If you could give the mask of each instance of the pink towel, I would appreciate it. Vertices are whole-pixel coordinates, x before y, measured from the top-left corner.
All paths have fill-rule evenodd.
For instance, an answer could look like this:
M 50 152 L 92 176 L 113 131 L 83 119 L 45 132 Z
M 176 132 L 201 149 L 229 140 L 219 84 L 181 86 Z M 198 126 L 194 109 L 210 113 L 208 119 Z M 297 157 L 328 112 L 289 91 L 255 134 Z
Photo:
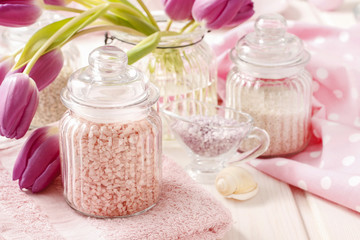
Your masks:
M 280 180 L 347 207 L 356 211 L 360 212 L 360 28 L 359 24 L 350 29 L 340 29 L 329 27 L 296 23 L 290 23 L 289 31 L 304 40 L 305 47 L 311 54 L 312 58 L 307 67 L 313 77 L 313 113 L 312 117 L 313 133 L 311 143 L 304 151 L 290 158 L 277 158 L 254 160 L 250 164 L 262 171 Z M 225 79 L 231 65 L 228 55 L 229 49 L 233 47 L 238 39 L 246 33 L 252 30 L 253 23 L 248 23 L 232 30 L 217 39 L 213 46 L 218 57 L 219 71 L 219 95 L 224 99 L 225 91 Z
M 61 178 L 56 179 L 54 183 L 42 193 L 34 194 L 20 191 L 17 182 L 12 182 L 10 173 L 20 145 L 13 142 L 10 147 L 0 143 L 2 150 L 0 150 L 0 239 L 69 239 L 73 240 L 80 239 L 112 239 L 117 240 L 134 239 L 152 239 L 156 240 L 167 239 L 221 239 L 231 227 L 231 213 L 198 184 L 193 181 L 176 163 L 164 156 L 163 162 L 163 173 L 162 192 L 160 200 L 156 206 L 144 214 L 127 218 L 111 219 L 98 219 L 86 217 L 78 214 L 67 205 L 62 195 Z

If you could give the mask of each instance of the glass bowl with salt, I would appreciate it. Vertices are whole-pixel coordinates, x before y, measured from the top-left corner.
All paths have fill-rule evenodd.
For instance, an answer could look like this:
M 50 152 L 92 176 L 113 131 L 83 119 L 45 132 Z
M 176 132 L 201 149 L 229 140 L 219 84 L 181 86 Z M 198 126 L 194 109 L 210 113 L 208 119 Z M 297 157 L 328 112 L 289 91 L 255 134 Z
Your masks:
M 269 145 L 269 137 L 265 130 L 253 126 L 253 120 L 251 116 L 243 112 L 231 108 L 225 107 L 190 99 L 184 99 L 179 101 L 174 101 L 164 105 L 161 109 L 168 126 L 177 139 L 185 148 L 188 152 L 192 160 L 191 163 L 186 166 L 186 170 L 191 177 L 197 181 L 203 183 L 213 183 L 218 172 L 227 165 L 237 162 L 256 158 L 266 151 Z M 258 142 L 257 146 L 243 153 L 239 148 L 241 143 L 247 139 L 254 139 Z M 242 153 L 237 156 L 237 152 Z

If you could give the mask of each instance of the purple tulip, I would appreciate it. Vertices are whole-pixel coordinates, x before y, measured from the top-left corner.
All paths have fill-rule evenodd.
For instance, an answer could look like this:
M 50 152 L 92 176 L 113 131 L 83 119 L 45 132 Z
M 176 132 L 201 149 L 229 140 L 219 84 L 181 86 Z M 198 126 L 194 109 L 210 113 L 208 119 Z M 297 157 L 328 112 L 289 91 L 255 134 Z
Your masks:
M 66 5 L 65 0 L 44 0 L 44 3 L 47 4 L 51 5 L 64 6 Z
M 63 66 L 64 60 L 63 55 L 60 49 L 55 49 L 41 56 L 31 69 L 29 76 L 35 81 L 37 86 L 40 91 L 46 87 L 54 81 L 60 72 Z M 10 74 L 23 72 L 26 66 L 23 67 L 9 73 Z
M 166 14 L 173 20 L 177 20 L 178 21 L 182 20 L 193 19 L 192 14 L 192 8 L 195 1 L 196 0 L 162 0 Z
M 13 171 L 13 180 L 19 180 L 19 185 L 21 189 L 28 189 L 35 193 L 45 189 L 56 177 L 60 175 L 59 141 L 58 128 L 56 127 L 51 127 L 47 126 L 47 127 L 38 128 L 31 134 L 23 146 L 16 160 Z
M 2 59 L 2 61 L 0 63 L 0 86 L 3 81 L 5 77 L 12 67 L 13 67 L 14 63 L 14 57 L 9 57 Z
M 232 27 L 238 25 L 246 20 L 251 17 L 254 13 L 253 6 L 253 2 L 250 0 L 195 0 L 192 10 L 193 16 L 196 21 L 200 21 L 204 20 L 206 23 L 206 27 L 210 29 L 219 29 L 223 27 Z
M 35 83 L 28 75 L 21 73 L 16 73 L 11 75 L 6 76 L 0 87 L 0 135 L 10 138 L 14 138 L 18 139 L 24 136 L 28 129 L 35 114 L 38 104 L 38 90 Z
M 10 27 L 21 27 L 30 25 L 36 22 L 40 16 L 42 12 L 41 8 L 38 6 L 34 0 L 0 0 L 0 25 Z

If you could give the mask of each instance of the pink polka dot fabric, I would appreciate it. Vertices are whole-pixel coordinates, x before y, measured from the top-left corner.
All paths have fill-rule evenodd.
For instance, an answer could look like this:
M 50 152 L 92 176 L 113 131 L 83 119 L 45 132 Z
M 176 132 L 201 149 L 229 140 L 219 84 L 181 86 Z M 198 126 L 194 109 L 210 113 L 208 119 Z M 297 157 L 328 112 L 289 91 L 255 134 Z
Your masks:
M 349 29 L 341 29 L 329 27 L 296 23 L 290 23 L 288 31 L 300 37 L 304 42 L 305 47 L 311 54 L 311 60 L 307 67 L 313 78 L 313 91 L 312 138 L 307 148 L 303 151 L 288 158 L 276 158 L 252 160 L 250 164 L 256 168 L 273 177 L 354 210 L 360 212 L 360 24 Z M 213 47 L 218 57 L 219 73 L 219 96 L 224 100 L 226 75 L 232 65 L 228 55 L 229 51 L 240 37 L 252 30 L 252 22 L 231 30 L 215 42 Z

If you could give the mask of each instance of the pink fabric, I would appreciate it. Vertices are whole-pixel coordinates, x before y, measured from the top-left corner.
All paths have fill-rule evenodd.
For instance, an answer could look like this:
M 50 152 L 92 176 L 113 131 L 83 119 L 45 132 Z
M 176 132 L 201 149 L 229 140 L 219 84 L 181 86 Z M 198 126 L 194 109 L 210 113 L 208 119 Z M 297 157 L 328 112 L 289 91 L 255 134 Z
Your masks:
M 86 217 L 78 214 L 67 205 L 62 195 L 63 189 L 61 185 L 61 179 L 57 178 L 53 184 L 42 193 L 34 194 L 20 191 L 16 182 L 11 181 L 11 171 L 17 154 L 24 140 L 10 141 L 0 139 L 0 239 L 85 239 L 89 240 L 105 239 L 109 240 L 116 239 L 154 239 L 159 240 L 164 239 L 168 240 L 175 239 L 221 239 L 231 227 L 231 213 L 225 208 L 198 184 L 193 181 L 175 162 L 164 157 L 163 162 L 163 174 L 162 191 L 159 202 L 154 208 L 143 214 L 127 218 L 109 219 L 98 219 Z
M 313 113 L 312 117 L 313 133 L 312 139 L 308 147 L 302 152 L 289 158 L 277 158 L 253 160 L 250 164 L 262 171 L 280 180 L 347 207 L 356 211 L 360 212 L 360 80 L 360 24 L 348 30 L 314 25 L 307 25 L 299 23 L 290 23 L 288 31 L 303 39 L 306 49 L 313 55 L 307 67 L 313 77 Z M 213 45 L 218 57 L 219 69 L 219 95 L 223 98 L 225 94 L 225 77 L 231 66 L 227 53 L 235 44 L 238 39 L 252 29 L 252 23 L 247 23 L 228 32 Z

